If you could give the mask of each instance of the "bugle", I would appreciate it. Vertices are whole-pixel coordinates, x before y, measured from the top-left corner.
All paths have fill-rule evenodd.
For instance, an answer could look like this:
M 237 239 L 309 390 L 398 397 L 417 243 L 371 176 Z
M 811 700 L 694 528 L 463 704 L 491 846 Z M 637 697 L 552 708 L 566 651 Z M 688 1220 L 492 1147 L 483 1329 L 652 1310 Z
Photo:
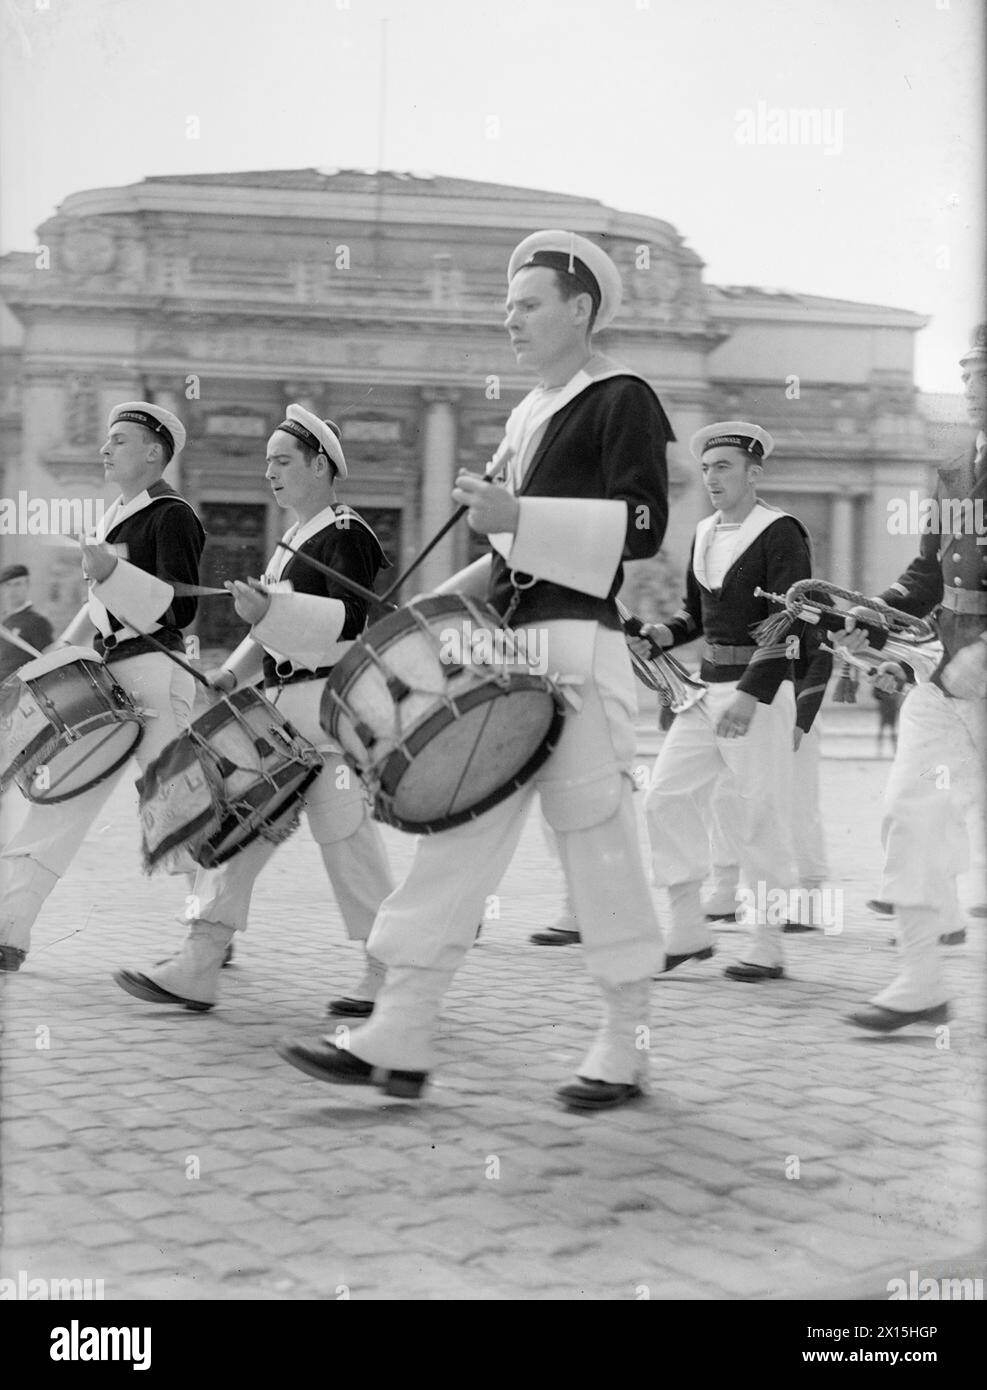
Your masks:
M 641 657 L 631 649 L 630 654 L 632 666 L 637 677 L 646 687 L 654 691 L 673 714 L 680 714 L 691 708 L 704 698 L 708 687 L 706 682 L 691 675 L 681 663 L 654 643 L 652 639 L 642 632 L 643 623 L 617 600 L 617 607 L 625 632 L 631 636 L 643 636 L 653 649 L 651 657 Z

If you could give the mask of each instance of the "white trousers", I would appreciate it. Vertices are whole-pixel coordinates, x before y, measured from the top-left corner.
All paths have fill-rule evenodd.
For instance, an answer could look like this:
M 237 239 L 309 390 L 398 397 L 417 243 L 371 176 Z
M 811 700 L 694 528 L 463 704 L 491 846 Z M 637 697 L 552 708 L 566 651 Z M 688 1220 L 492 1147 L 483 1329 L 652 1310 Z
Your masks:
M 360 779 L 335 745 L 329 744 L 318 719 L 323 682 L 315 679 L 264 692 L 301 735 L 323 751 L 324 767 L 304 795 L 304 814 L 321 853 L 349 938 L 366 942 L 381 904 L 394 887 L 380 830 L 372 818 Z M 212 869 L 198 869 L 187 918 L 240 930 L 246 929 L 255 881 L 279 846 L 261 837 L 224 864 Z
M 642 1079 L 646 1063 L 648 989 L 635 987 L 647 981 L 662 965 L 660 934 L 639 849 L 630 770 L 635 747 L 633 678 L 623 635 L 590 622 L 560 621 L 545 624 L 549 670 L 583 678 L 580 711 L 567 713 L 559 743 L 533 780 L 495 807 L 465 825 L 419 839 L 409 875 L 382 906 L 369 941 L 370 952 L 388 965 L 387 976 L 371 1019 L 352 1033 L 352 1052 L 380 1067 L 427 1071 L 434 1063 L 434 1035 L 442 998 L 471 944 L 489 896 L 495 892 L 516 848 L 532 797 L 539 791 L 544 815 L 556 832 L 562 864 L 580 926 L 585 963 L 604 995 L 604 1026 L 579 1071 L 614 1083 Z
M 70 800 L 52 805 L 31 804 L 26 816 L 0 854 L 0 942 L 28 950 L 31 928 L 51 890 L 68 868 L 88 834 L 97 815 L 133 763 L 120 767 L 112 776 Z M 141 774 L 190 722 L 195 692 L 194 678 L 163 654 L 153 652 L 114 662 L 109 669 L 115 680 L 130 694 L 138 708 L 147 711 L 143 737 L 133 756 Z M 107 875 L 112 874 L 113 864 L 107 864 Z
M 793 786 L 797 791 L 797 800 L 791 808 L 791 826 L 794 856 L 795 880 L 807 888 L 821 883 L 830 876 L 820 794 L 821 735 L 815 721 L 794 755 L 792 771 Z M 711 857 L 710 896 L 705 905 L 707 911 L 717 913 L 733 912 L 740 878 L 740 854 L 735 829 L 740 820 L 732 779 L 724 778 L 718 784 L 711 804 Z
M 949 698 L 936 684 L 924 683 L 914 687 L 902 705 L 897 750 L 885 794 L 881 832 L 885 858 L 881 896 L 897 905 L 901 970 L 891 985 L 874 998 L 876 1004 L 904 1011 L 934 1007 L 948 998 L 938 942 L 940 933 L 955 929 L 956 878 L 966 870 L 970 851 L 966 819 L 977 804 L 986 770 L 985 702 Z
M 562 862 L 558 836 L 544 816 L 540 815 L 538 819 L 544 844 L 551 859 L 561 867 Z M 563 909 L 560 916 L 553 925 L 555 929 L 564 930 L 579 930 L 567 884 L 565 888 Z
M 683 954 L 705 948 L 712 938 L 700 900 L 700 887 L 709 870 L 713 797 L 724 780 L 741 871 L 758 904 L 753 936 L 742 957 L 747 962 L 771 966 L 783 963 L 780 928 L 767 923 L 773 892 L 793 887 L 793 853 L 790 812 L 793 772 L 794 691 L 790 682 L 783 682 L 771 704 L 759 704 L 744 738 L 722 738 L 714 732 L 717 722 L 736 695 L 736 681 L 711 684 L 702 702 L 676 717 L 656 761 L 645 808 L 652 850 L 654 884 L 669 888 L 672 929 L 665 943 L 668 954 Z

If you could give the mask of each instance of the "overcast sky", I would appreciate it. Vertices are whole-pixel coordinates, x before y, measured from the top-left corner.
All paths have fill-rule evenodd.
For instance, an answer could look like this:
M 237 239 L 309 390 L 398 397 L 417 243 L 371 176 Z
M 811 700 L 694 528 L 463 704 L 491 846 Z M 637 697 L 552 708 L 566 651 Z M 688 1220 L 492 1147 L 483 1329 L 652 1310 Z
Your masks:
M 578 194 L 670 221 L 705 261 L 708 282 L 760 285 L 911 308 L 935 319 L 918 340 L 918 381 L 927 390 L 956 390 L 958 356 L 983 305 L 983 0 L 367 0 L 4 0 L 0 69 L 0 236 L 3 250 L 32 248 L 35 229 L 70 192 L 137 181 L 151 174 L 278 168 L 382 167 L 435 173 Z M 792 129 L 790 111 L 818 111 L 817 143 L 779 143 Z M 382 24 L 387 19 L 384 139 L 378 120 Z

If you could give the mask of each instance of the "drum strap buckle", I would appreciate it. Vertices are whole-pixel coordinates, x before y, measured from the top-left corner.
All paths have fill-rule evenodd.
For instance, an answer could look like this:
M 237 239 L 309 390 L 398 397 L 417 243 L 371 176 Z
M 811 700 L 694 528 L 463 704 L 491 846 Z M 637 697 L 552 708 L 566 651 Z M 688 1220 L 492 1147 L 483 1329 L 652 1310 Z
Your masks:
M 511 570 L 509 576 L 512 587 L 512 594 L 507 608 L 502 617 L 502 622 L 505 627 L 509 625 L 521 601 L 523 593 L 532 588 L 538 581 L 536 577 L 516 570 Z

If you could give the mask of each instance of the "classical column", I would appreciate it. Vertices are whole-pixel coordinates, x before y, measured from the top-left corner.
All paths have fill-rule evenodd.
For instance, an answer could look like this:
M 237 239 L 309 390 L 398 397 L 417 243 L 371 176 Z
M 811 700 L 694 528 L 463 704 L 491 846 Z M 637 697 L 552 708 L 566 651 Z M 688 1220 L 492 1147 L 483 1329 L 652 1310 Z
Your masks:
M 459 393 L 440 389 L 426 388 L 423 392 L 425 407 L 420 535 L 420 547 L 424 546 L 448 519 L 454 509 L 451 494 L 456 472 L 456 417 L 454 405 Z M 435 548 L 408 582 L 408 593 L 427 591 L 448 578 L 454 570 L 452 533 Z
M 853 533 L 854 509 L 852 497 L 844 493 L 837 493 L 831 497 L 831 538 L 830 573 L 820 576 L 843 587 L 854 589 L 862 577 L 854 573 L 854 537 Z

